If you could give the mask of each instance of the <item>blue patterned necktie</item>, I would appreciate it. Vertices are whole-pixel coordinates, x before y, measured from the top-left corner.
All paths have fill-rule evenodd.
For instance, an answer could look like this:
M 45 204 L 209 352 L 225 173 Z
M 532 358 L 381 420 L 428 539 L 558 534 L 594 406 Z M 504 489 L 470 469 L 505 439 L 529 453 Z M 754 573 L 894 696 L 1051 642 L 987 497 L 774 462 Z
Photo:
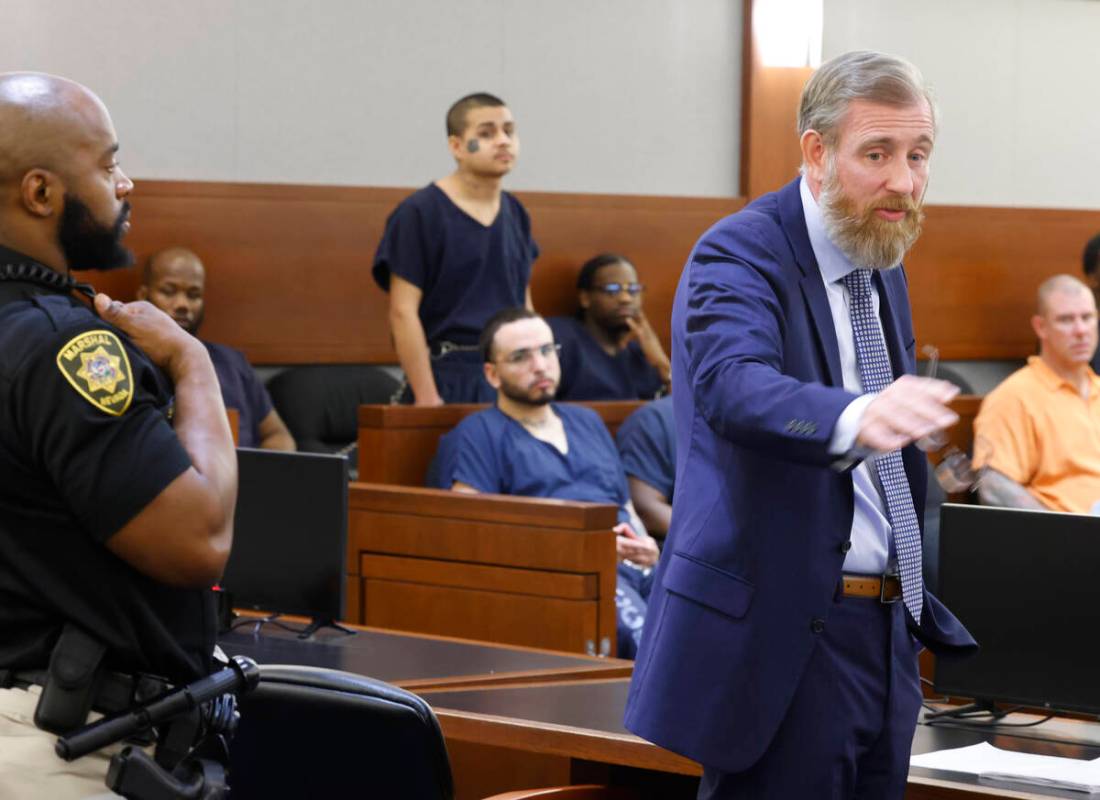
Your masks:
M 923 602 L 922 585 L 922 552 L 919 528 L 909 484 L 905 473 L 901 451 L 897 450 L 876 457 L 874 464 L 884 495 L 898 562 L 904 604 L 916 622 L 920 622 Z M 850 315 L 861 383 L 864 393 L 880 393 L 894 380 L 878 317 L 874 310 L 872 298 L 871 270 L 857 269 L 841 279 L 850 294 Z

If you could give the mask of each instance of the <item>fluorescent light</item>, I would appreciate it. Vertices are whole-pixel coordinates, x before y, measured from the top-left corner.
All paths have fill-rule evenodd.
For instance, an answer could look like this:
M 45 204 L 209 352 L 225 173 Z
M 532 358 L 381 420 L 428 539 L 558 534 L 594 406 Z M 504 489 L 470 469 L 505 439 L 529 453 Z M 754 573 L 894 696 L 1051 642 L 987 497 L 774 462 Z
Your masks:
M 764 65 L 776 67 L 819 67 L 821 62 L 823 17 L 823 0 L 755 0 L 752 9 L 753 30 L 756 48 Z

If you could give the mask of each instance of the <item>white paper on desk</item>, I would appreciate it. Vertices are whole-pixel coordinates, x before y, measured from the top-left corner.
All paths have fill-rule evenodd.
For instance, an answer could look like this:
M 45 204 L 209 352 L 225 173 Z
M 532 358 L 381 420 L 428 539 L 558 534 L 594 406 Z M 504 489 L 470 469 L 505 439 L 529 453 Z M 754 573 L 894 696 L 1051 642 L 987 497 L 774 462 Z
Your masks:
M 982 778 L 1021 782 L 1029 784 L 1090 793 L 1100 793 L 1100 759 L 1090 761 L 1001 750 L 987 743 L 981 743 L 973 746 L 911 756 L 911 766 L 959 772 L 976 775 Z

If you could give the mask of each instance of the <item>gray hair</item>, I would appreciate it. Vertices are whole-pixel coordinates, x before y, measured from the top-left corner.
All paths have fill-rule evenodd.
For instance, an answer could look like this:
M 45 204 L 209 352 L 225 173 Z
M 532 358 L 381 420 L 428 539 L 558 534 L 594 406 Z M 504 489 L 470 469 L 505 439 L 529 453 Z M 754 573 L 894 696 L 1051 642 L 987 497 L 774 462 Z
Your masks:
M 811 129 L 820 133 L 826 144 L 831 147 L 836 145 L 840 124 L 852 100 L 862 100 L 894 106 L 905 106 L 925 100 L 928 104 L 935 127 L 937 115 L 934 99 L 919 70 L 909 62 L 898 57 L 872 51 L 852 51 L 831 59 L 816 70 L 803 89 L 798 116 L 798 132 L 800 136 Z

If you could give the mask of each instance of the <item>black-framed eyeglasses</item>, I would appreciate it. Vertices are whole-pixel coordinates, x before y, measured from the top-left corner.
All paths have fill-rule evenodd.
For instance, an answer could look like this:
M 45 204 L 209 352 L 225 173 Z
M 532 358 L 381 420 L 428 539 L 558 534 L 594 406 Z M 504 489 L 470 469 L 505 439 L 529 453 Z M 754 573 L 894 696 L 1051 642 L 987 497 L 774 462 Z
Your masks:
M 521 348 L 511 352 L 501 358 L 505 363 L 516 366 L 522 365 L 530 361 L 536 353 L 547 359 L 553 356 L 556 358 L 561 349 L 561 345 L 556 343 L 547 343 L 540 346 L 531 348 Z
M 643 284 L 637 282 L 625 284 L 623 283 L 613 282 L 592 287 L 593 290 L 601 292 L 609 296 L 614 296 L 619 294 L 624 290 L 633 296 L 641 295 L 645 288 Z

